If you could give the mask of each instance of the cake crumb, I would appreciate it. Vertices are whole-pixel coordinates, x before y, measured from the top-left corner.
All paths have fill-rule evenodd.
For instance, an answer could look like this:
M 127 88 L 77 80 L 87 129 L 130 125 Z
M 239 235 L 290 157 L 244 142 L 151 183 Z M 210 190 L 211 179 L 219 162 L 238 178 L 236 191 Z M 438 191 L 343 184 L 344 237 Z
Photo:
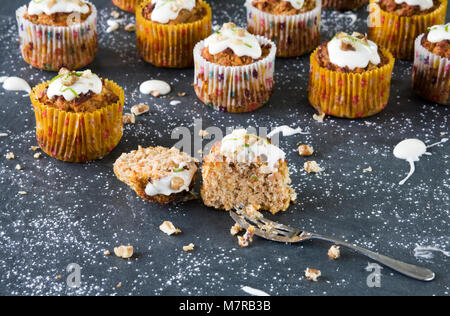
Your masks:
M 335 259 L 333 260 L 339 259 L 341 255 L 340 251 L 340 247 L 335 245 L 333 245 L 328 251 L 328 255 L 330 259 Z
M 18 194 L 21 195 L 26 195 L 29 194 L 25 191 L 19 191 Z
M 117 284 L 116 287 L 117 288 L 121 288 L 122 287 L 122 283 L 121 282 Z
M 10 136 L 6 133 L 0 133 L 0 137 L 7 137 Z
M 240 247 L 245 248 L 249 246 L 253 241 L 254 231 L 255 227 L 254 226 L 250 226 L 247 230 L 245 234 L 242 236 L 238 236 L 238 243 Z
M 135 32 L 136 30 L 136 25 L 132 23 L 129 24 L 124 27 L 125 31 L 130 32 Z
M 134 114 L 130 113 L 127 113 L 123 115 L 122 120 L 123 124 L 127 125 L 130 124 L 135 124 L 136 120 L 136 118 Z
M 313 115 L 313 119 L 318 122 L 321 123 L 325 122 L 324 121 L 324 119 L 326 115 L 323 111 L 322 113 L 316 114 Z
M 15 168 L 17 170 L 22 171 L 23 169 L 23 167 L 19 164 L 17 164 Z
M 111 252 L 109 251 L 105 251 L 104 254 L 106 256 L 110 256 L 111 254 Z
M 164 221 L 159 227 L 161 231 L 170 236 L 172 235 L 176 235 L 181 233 L 181 230 L 176 228 L 171 221 Z
M 119 247 L 115 247 L 114 250 L 115 255 L 120 258 L 127 259 L 131 258 L 133 255 L 134 251 L 134 247 L 132 246 L 121 246 Z
M 314 151 L 313 147 L 312 147 L 308 145 L 302 144 L 304 145 L 300 145 L 298 148 L 299 155 L 304 157 L 308 157 L 313 155 Z
M 150 93 L 153 97 L 157 98 L 161 96 L 161 92 L 157 90 L 153 90 L 155 91 L 151 91 Z
M 59 279 L 57 280 L 62 279 L 62 275 L 56 275 L 56 279 Z
M 188 94 L 185 92 L 179 92 L 178 95 L 180 97 L 184 97 Z
M 42 157 L 41 153 L 36 153 L 33 155 L 34 159 L 40 159 Z
M 184 246 L 183 249 L 183 251 L 188 252 L 193 251 L 195 246 L 193 243 L 191 243 L 187 246 Z
M 6 154 L 5 157 L 7 160 L 14 160 L 16 158 L 13 152 L 10 152 Z
M 35 152 L 40 148 L 37 146 L 31 146 L 30 149 L 31 150 Z
M 305 276 L 307 280 L 315 282 L 318 282 L 318 279 L 321 275 L 321 271 L 309 268 L 307 268 L 305 272 Z
M 144 104 L 135 104 L 131 109 L 131 113 L 137 116 L 139 116 L 145 113 L 149 112 L 150 107 L 148 105 Z
M 118 11 L 114 10 L 111 12 L 111 17 L 116 18 L 114 19 L 119 19 L 120 17 L 120 13 Z
M 369 173 L 373 171 L 372 167 L 369 166 L 368 168 L 364 169 L 363 168 L 363 173 Z
M 231 227 L 230 232 L 232 236 L 235 236 L 239 234 L 243 229 L 240 225 L 236 223 L 235 225 Z
M 324 169 L 320 167 L 318 163 L 315 161 L 307 161 L 309 162 L 305 162 L 304 167 L 305 171 L 309 173 L 319 173 L 323 171 Z

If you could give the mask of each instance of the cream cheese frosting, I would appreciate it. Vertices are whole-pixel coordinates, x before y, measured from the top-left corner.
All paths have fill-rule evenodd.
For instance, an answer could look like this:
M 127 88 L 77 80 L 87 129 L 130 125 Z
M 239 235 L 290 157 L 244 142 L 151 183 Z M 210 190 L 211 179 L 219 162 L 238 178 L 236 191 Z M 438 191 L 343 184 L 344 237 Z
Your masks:
M 420 6 L 420 9 L 421 11 L 429 9 L 433 7 L 433 0 L 395 0 L 396 3 L 399 4 L 405 3 L 410 6 Z
M 304 0 L 285 0 L 285 1 L 290 3 L 296 10 L 300 10 L 303 6 L 304 4 Z
M 96 94 L 100 94 L 103 88 L 103 84 L 100 78 L 89 70 L 81 72 L 74 72 L 70 74 L 63 74 L 58 76 L 53 79 L 48 88 L 47 92 L 47 96 L 51 99 L 56 96 L 63 96 L 66 101 L 71 101 L 78 97 L 81 94 L 85 94 L 91 91 Z M 72 84 L 68 85 L 66 82 L 68 76 L 76 76 L 76 81 Z
M 155 180 L 150 181 L 146 186 L 145 193 L 149 196 L 163 195 L 168 196 L 179 193 L 185 191 L 189 191 L 194 176 L 197 171 L 197 168 L 184 169 L 188 165 L 185 163 L 181 163 L 178 168 L 170 172 L 168 176 Z M 182 179 L 183 183 L 179 189 L 173 189 L 172 182 L 174 178 Z
M 427 38 L 428 41 L 434 43 L 440 42 L 444 40 L 450 40 L 450 23 L 445 24 L 447 25 L 436 25 L 430 28 L 429 31 Z
M 242 28 L 238 28 L 234 23 L 227 23 L 218 31 L 205 40 L 205 45 L 209 50 L 210 54 L 215 55 L 224 51 L 229 48 L 239 57 L 248 56 L 254 59 L 259 59 L 262 55 L 262 50 L 257 38 Z
M 152 12 L 151 16 L 151 20 L 159 23 L 166 24 L 171 20 L 176 19 L 181 11 L 181 10 L 186 9 L 190 11 L 196 6 L 196 0 L 152 0 L 152 2 L 155 6 Z
M 364 38 L 362 39 L 353 35 L 349 35 L 345 33 L 340 33 L 327 44 L 330 62 L 340 67 L 347 67 L 351 70 L 358 68 L 366 68 L 370 62 L 375 65 L 377 65 L 382 61 L 378 52 L 378 46 L 373 42 Z M 343 46 L 350 46 L 350 49 L 343 49 Z
M 58 13 L 76 13 L 85 14 L 89 13 L 90 9 L 86 2 L 81 1 L 77 0 L 32 0 L 28 6 L 28 15 L 39 15 L 43 13 L 47 15 L 50 15 Z

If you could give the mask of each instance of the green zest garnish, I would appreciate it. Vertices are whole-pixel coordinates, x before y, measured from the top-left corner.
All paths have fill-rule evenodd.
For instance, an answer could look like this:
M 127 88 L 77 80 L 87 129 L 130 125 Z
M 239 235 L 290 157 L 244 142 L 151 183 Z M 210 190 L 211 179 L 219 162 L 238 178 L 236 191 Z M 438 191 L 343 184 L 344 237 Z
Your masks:
M 76 97 L 77 99 L 79 96 L 72 88 L 66 87 L 64 90 L 62 86 L 60 90 L 60 91 L 64 93 L 64 92 L 69 91 L 71 91 Z
M 179 173 L 184 171 L 186 169 L 182 168 L 177 169 L 173 170 L 174 173 Z
M 59 75 L 55 77 L 49 82 L 51 83 L 60 78 L 62 76 L 60 75 Z
M 259 179 L 256 175 L 252 175 L 251 178 L 252 180 L 259 181 Z
M 244 43 L 244 45 L 250 48 L 254 47 L 253 46 L 247 43 Z

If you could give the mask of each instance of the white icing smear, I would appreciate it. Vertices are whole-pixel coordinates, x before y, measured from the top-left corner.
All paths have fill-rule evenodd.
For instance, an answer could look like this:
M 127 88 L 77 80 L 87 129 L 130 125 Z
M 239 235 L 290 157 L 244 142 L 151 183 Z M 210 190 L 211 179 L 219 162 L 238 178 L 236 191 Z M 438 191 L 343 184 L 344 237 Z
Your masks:
M 406 160 L 410 165 L 410 171 L 406 178 L 398 183 L 401 185 L 405 184 L 408 179 L 414 174 L 415 170 L 415 162 L 419 161 L 421 156 L 423 156 L 427 151 L 427 146 L 421 141 L 417 139 L 406 139 L 397 145 L 394 150 L 394 155 L 396 158 Z
M 434 43 L 440 42 L 444 40 L 450 40 L 450 23 L 445 24 L 447 25 L 436 25 L 430 28 L 427 38 L 428 41 Z
M 255 296 L 266 297 L 270 296 L 269 294 L 263 291 L 246 286 L 242 288 L 243 291 L 251 295 Z
M 225 137 L 222 141 L 220 152 L 227 158 L 238 161 L 240 163 L 249 163 L 256 162 L 258 158 L 262 161 L 267 163 L 271 173 L 273 173 L 280 162 L 285 161 L 286 155 L 280 148 L 269 143 L 268 139 L 261 138 L 254 135 L 247 134 L 247 130 L 243 129 L 235 130 L 230 134 Z M 254 141 L 248 141 L 249 137 Z
M 89 13 L 90 8 L 86 3 L 76 0 L 55 0 L 57 1 L 49 0 L 32 0 L 28 6 L 28 15 L 39 15 L 43 13 L 47 15 L 50 15 L 58 13 L 76 13 L 85 14 Z M 52 5 L 53 1 L 55 3 Z
M 405 3 L 410 6 L 420 6 L 420 10 L 426 10 L 432 8 L 434 4 L 433 5 L 433 0 L 395 0 L 396 3 L 399 4 Z
M 427 146 L 427 148 L 431 148 L 437 146 L 441 144 L 443 144 L 449 141 L 449 138 L 443 138 L 442 140 L 438 142 Z
M 83 72 L 75 72 L 77 79 L 75 83 L 69 86 L 65 86 L 63 82 L 67 75 L 60 75 L 55 78 L 48 87 L 47 96 L 51 99 L 56 96 L 63 96 L 66 101 L 71 101 L 78 97 L 81 94 L 85 94 L 91 91 L 96 94 L 100 94 L 102 90 L 103 86 L 101 79 L 97 75 L 90 73 L 92 72 L 88 70 Z
M 303 6 L 304 4 L 304 0 L 284 0 L 290 3 L 296 10 L 300 10 Z
M 192 11 L 196 4 L 196 0 L 152 0 L 152 3 L 156 5 L 152 12 L 151 17 L 152 21 L 164 24 L 168 23 L 171 20 L 175 20 L 178 16 L 180 12 L 184 9 Z
M 170 93 L 171 92 L 171 88 L 169 84 L 163 81 L 157 80 L 150 80 L 143 82 L 140 86 L 140 92 L 143 94 L 150 94 L 153 92 L 157 92 L 161 95 L 166 95 Z
M 298 128 L 294 129 L 288 126 L 284 125 L 283 126 L 277 127 L 266 136 L 269 138 L 279 133 L 281 133 L 286 137 L 298 134 L 310 134 L 306 132 L 305 132 L 300 128 Z
M 205 40 L 205 47 L 208 47 L 210 54 L 215 55 L 224 51 L 229 48 L 239 57 L 248 56 L 254 59 L 259 59 L 262 55 L 262 50 L 257 38 L 244 29 L 236 27 L 233 23 L 227 23 L 218 31 Z
M 29 84 L 23 79 L 16 77 L 2 77 L 3 87 L 5 90 L 12 91 L 24 91 L 28 93 L 29 95 L 31 92 L 31 88 Z
M 167 196 L 185 191 L 189 191 L 192 180 L 198 168 L 194 168 L 189 170 L 184 169 L 186 163 L 179 164 L 179 168 L 171 172 L 169 176 L 156 180 L 149 182 L 146 187 L 145 192 L 148 196 L 164 195 Z M 177 190 L 172 189 L 172 180 L 176 177 L 181 179 L 184 181 L 184 185 L 183 185 Z M 182 169 L 182 171 L 179 170 Z
M 425 246 L 416 245 L 415 249 L 414 250 L 414 256 L 417 258 L 427 259 L 431 259 L 434 258 L 434 252 L 438 252 L 443 254 L 444 256 L 449 257 L 450 257 L 450 251 L 445 251 L 437 247 Z
M 337 36 L 330 41 L 327 46 L 331 63 L 343 68 L 347 67 L 351 70 L 358 68 L 366 68 L 370 62 L 375 65 L 377 65 L 382 61 L 378 53 L 378 46 L 373 42 L 369 40 L 365 41 L 353 36 L 345 34 L 346 35 Z M 342 43 L 352 45 L 354 50 L 342 50 Z

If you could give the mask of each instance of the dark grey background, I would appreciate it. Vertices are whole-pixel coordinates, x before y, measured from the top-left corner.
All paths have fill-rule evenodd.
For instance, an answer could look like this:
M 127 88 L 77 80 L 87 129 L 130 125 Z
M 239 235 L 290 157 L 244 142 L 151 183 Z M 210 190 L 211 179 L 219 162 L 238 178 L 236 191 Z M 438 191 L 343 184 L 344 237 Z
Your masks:
M 197 101 L 192 89 L 193 70 L 160 70 L 141 61 L 135 47 L 135 35 L 122 30 L 106 35 L 106 22 L 113 7 L 110 0 L 95 0 L 99 11 L 100 51 L 90 69 L 121 84 L 127 91 L 126 110 L 139 101 L 151 105 L 150 113 L 138 118 L 136 125 L 126 127 L 122 141 L 112 154 L 100 161 L 80 165 L 63 163 L 45 156 L 37 162 L 28 147 L 36 144 L 34 115 L 29 100 L 20 93 L 0 91 L 0 132 L 8 132 L 10 137 L 0 138 L 0 295 L 246 295 L 240 288 L 249 286 L 277 295 L 449 295 L 449 258 L 437 251 L 430 260 L 414 256 L 415 245 L 430 246 L 449 251 L 449 145 L 437 147 L 417 164 L 417 172 L 403 188 L 397 185 L 409 170 L 407 163 L 393 157 L 392 148 L 404 138 L 417 137 L 428 143 L 439 141 L 449 130 L 449 107 L 439 106 L 417 98 L 410 89 L 411 63 L 398 61 L 394 71 L 390 103 L 386 110 L 376 117 L 360 120 L 327 119 L 322 125 L 311 119 L 314 113 L 307 100 L 309 57 L 277 60 L 276 90 L 269 104 L 255 113 L 236 115 L 214 112 Z M 285 124 L 304 127 L 311 135 L 298 135 L 281 139 L 281 147 L 287 152 L 294 186 L 299 195 L 298 203 L 273 219 L 306 229 L 335 236 L 408 262 L 426 266 L 437 272 L 437 280 L 431 283 L 416 282 L 384 268 L 381 288 L 371 289 L 366 284 L 368 259 L 344 250 L 341 260 L 331 262 L 327 257 L 328 244 L 317 242 L 294 245 L 277 244 L 258 239 L 247 249 L 240 249 L 235 238 L 228 233 L 232 223 L 226 212 L 205 208 L 199 200 L 176 206 L 162 207 L 144 202 L 114 176 L 112 166 L 119 154 L 144 146 L 171 146 L 178 142 L 169 136 L 175 127 L 186 126 L 192 131 L 195 118 L 203 118 L 203 128 L 216 126 L 222 129 L 235 126 L 274 127 Z M 0 39 L 3 48 L 0 57 L 0 75 L 14 75 L 25 78 L 32 86 L 52 78 L 54 74 L 32 69 L 20 57 L 14 12 L 24 1 L 3 0 L 0 9 Z M 355 14 L 326 11 L 323 18 L 323 41 L 342 30 L 365 32 L 366 11 L 362 9 Z M 231 20 L 245 24 L 244 1 L 211 1 L 215 25 Z M 172 97 L 183 102 L 176 106 L 169 105 L 169 99 L 156 99 L 138 94 L 139 83 L 155 77 L 172 83 Z M 308 175 L 301 169 L 305 160 L 294 151 L 299 141 L 313 145 L 316 150 L 314 157 L 325 170 L 321 175 Z M 138 255 L 129 261 L 104 256 L 103 252 L 121 244 L 134 244 Z M 74 290 L 66 287 L 66 265 L 77 262 L 82 268 L 82 287 Z M 167 237 L 157 228 L 165 220 L 170 220 L 184 232 L 181 236 Z M 323 276 L 318 284 L 305 281 L 303 271 L 308 267 L 321 269 Z M 193 253 L 184 253 L 181 248 L 191 242 L 197 246 Z M 6 160 L 3 155 L 12 150 L 18 158 L 13 161 Z M 188 97 L 178 99 L 177 92 L 188 92 Z M 24 166 L 23 172 L 13 169 L 18 162 Z M 373 167 L 373 173 L 363 173 L 362 168 Z M 123 13 L 128 22 L 134 19 L 132 15 Z M 25 197 L 17 194 L 22 190 L 29 192 Z

